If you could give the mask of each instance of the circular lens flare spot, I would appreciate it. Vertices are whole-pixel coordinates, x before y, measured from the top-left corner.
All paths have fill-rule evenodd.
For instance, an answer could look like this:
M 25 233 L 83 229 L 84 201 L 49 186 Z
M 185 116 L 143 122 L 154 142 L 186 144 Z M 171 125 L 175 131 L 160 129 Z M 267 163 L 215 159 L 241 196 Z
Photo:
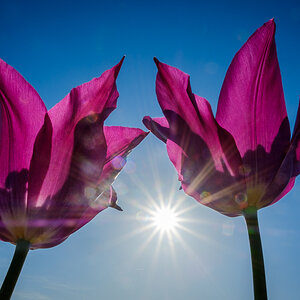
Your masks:
M 242 192 L 241 192 L 235 195 L 235 201 L 239 206 L 242 209 L 246 208 L 248 205 L 248 199 L 246 194 Z
M 164 231 L 168 231 L 173 230 L 177 227 L 178 223 L 178 219 L 174 211 L 168 208 L 162 208 L 158 210 L 157 210 L 153 217 L 153 220 L 154 224 L 159 230 Z
M 118 170 L 120 170 L 125 166 L 126 162 L 126 161 L 123 157 L 119 156 L 115 156 L 117 157 L 114 157 L 112 161 L 111 161 L 114 168 Z

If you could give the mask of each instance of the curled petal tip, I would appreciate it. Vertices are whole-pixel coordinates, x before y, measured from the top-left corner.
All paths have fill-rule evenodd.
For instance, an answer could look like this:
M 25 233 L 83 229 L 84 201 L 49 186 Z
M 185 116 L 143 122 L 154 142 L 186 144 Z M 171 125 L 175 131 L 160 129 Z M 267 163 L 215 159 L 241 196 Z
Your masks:
M 123 62 L 126 56 L 127 55 L 123 55 L 123 56 L 120 61 L 119 64 L 121 64 L 121 66 Z
M 123 62 L 125 58 L 125 54 L 120 61 L 115 67 L 115 77 L 116 79 L 122 66 Z
M 145 127 L 149 130 L 147 133 L 148 135 L 151 131 L 157 137 L 161 140 L 166 143 L 167 139 L 167 135 L 168 127 L 167 121 L 163 118 L 158 118 L 152 119 L 151 117 L 147 116 L 146 115 L 143 119 L 143 123 Z
M 151 120 L 150 116 L 144 116 L 142 120 L 142 121 L 145 125 L 145 121 L 146 122 Z
M 114 208 L 119 211 L 123 211 L 123 210 L 120 206 L 115 203 L 109 206 L 110 207 Z
M 155 56 L 153 59 L 154 61 L 157 66 L 158 67 L 160 63 L 160 62 Z
M 150 132 L 151 131 L 147 131 L 145 132 L 144 130 L 143 136 L 146 137 Z
M 257 29 L 249 39 L 250 40 L 253 36 L 257 35 L 261 35 L 263 36 L 265 34 L 270 35 L 274 37 L 276 28 L 276 24 L 275 23 L 274 18 L 271 19 L 263 24 L 262 26 Z
M 145 127 L 149 130 L 152 130 L 150 129 L 151 127 L 151 118 L 148 116 L 144 116 L 142 121 Z M 147 133 L 148 134 L 150 131 L 147 132 Z
M 144 116 L 142 120 L 142 122 L 147 129 L 149 129 L 149 123 L 151 122 L 151 118 L 148 116 Z
M 271 19 L 264 24 L 264 26 L 270 27 L 274 34 L 276 26 L 274 19 L 273 17 L 272 19 Z

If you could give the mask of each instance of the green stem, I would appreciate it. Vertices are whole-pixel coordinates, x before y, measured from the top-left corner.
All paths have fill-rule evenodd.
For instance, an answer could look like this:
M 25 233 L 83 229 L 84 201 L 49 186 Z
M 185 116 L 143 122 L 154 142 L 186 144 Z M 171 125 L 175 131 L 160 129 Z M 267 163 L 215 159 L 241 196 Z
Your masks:
M 18 240 L 16 244 L 15 252 L 9 268 L 6 276 L 2 285 L 0 292 L 0 299 L 3 300 L 8 300 L 10 299 L 14 289 L 20 273 L 29 250 L 30 244 L 28 241 L 22 240 Z
M 246 221 L 248 232 L 251 252 L 252 268 L 253 277 L 254 293 L 254 300 L 267 300 L 267 294 L 265 274 L 263 254 L 261 241 L 258 221 L 257 216 L 257 210 L 244 212 L 244 216 Z

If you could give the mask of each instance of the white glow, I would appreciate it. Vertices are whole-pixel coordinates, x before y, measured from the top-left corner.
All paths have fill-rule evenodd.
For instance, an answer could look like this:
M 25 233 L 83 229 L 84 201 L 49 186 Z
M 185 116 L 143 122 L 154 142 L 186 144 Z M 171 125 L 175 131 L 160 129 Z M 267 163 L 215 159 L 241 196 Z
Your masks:
M 169 231 L 173 230 L 177 227 L 178 223 L 178 219 L 175 212 L 172 209 L 168 208 L 160 208 L 154 213 L 153 218 L 154 225 L 160 230 L 163 231 Z

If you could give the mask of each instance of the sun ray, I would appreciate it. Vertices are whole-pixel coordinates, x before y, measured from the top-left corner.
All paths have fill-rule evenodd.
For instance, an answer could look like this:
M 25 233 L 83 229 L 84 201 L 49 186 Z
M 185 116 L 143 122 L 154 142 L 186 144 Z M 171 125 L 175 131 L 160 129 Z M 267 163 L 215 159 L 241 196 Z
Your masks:
M 205 218 L 194 218 L 193 210 L 199 209 L 199 203 L 186 195 L 183 191 L 179 191 L 179 187 L 180 183 L 175 172 L 173 177 L 166 180 L 162 180 L 162 175 L 156 161 L 149 159 L 147 167 L 150 167 L 150 175 L 153 179 L 149 179 L 149 172 L 145 178 L 139 177 L 133 173 L 129 173 L 129 178 L 132 184 L 138 188 L 138 196 L 142 200 L 136 201 L 137 193 L 129 203 L 132 212 L 130 216 L 125 217 L 132 222 L 137 222 L 133 231 L 118 238 L 117 243 L 124 243 L 135 238 L 138 241 L 132 249 L 134 251 L 127 262 L 129 265 L 141 264 L 149 269 L 147 280 L 151 281 L 156 274 L 157 267 L 163 263 L 166 258 L 168 265 L 175 269 L 171 272 L 177 273 L 179 282 L 182 275 L 180 271 L 179 258 L 183 251 L 190 255 L 194 255 L 199 261 L 199 267 L 203 270 L 208 271 L 208 267 L 190 247 L 187 241 L 192 238 L 196 238 L 200 242 L 208 243 L 215 247 L 219 247 L 223 248 L 218 241 L 213 240 L 202 230 L 203 226 L 198 226 L 204 224 L 206 228 L 213 227 L 214 224 Z M 200 180 L 204 180 L 213 171 L 214 165 L 209 162 L 193 183 L 194 187 Z M 144 261 L 144 255 L 152 255 L 152 258 L 149 262 Z M 228 191 L 225 190 L 215 194 L 221 196 Z M 148 185 L 149 180 L 154 183 L 150 190 Z M 167 186 L 168 194 L 166 194 L 166 187 Z M 168 258 L 163 257 L 168 254 Z

